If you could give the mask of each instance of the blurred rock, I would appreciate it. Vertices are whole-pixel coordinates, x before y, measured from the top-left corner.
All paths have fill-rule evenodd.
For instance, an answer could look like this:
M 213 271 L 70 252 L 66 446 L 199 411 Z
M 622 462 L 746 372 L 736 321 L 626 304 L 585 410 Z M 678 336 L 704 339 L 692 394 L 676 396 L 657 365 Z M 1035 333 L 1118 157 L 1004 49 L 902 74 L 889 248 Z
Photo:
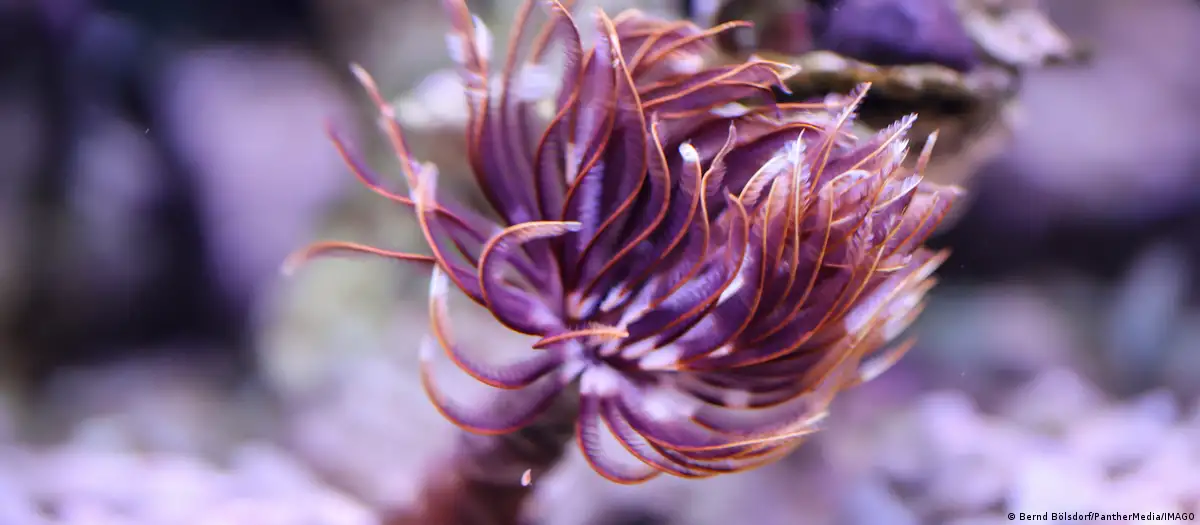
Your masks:
M 865 81 L 873 85 L 856 123 L 857 133 L 868 134 L 914 112 L 920 116 L 914 127 L 912 147 L 922 149 L 926 137 L 936 131 L 939 138 L 926 176 L 938 182 L 964 184 L 976 171 L 1001 153 L 1020 123 L 1014 118 L 1022 78 L 1027 70 L 1080 59 L 1075 44 L 1065 37 L 1033 2 L 1022 0 L 727 0 L 718 12 L 718 21 L 745 19 L 756 23 L 755 29 L 741 29 L 718 41 L 734 61 L 754 52 L 801 68 L 787 80 L 790 100 L 818 99 L 832 92 L 847 92 Z
M 1089 416 L 1081 415 L 1064 438 L 1073 455 L 1090 464 L 1097 465 L 1107 473 L 1120 474 L 1137 468 L 1141 461 L 1155 451 L 1165 442 L 1178 420 L 1179 414 L 1173 398 L 1167 392 L 1156 392 L 1142 397 L 1126 405 Z
M 0 448 L 0 464 L 17 457 L 19 469 L 6 469 L 0 478 L 0 509 L 0 517 L 6 525 L 39 525 L 45 523 L 91 525 L 107 523 L 169 525 L 245 524 L 250 525 L 367 525 L 379 523 L 378 519 L 364 506 L 307 478 L 297 467 L 280 478 L 257 478 L 243 467 L 227 469 L 191 457 L 160 453 L 137 453 L 129 450 L 106 452 L 66 446 L 31 453 L 10 447 Z
M 263 342 L 261 360 L 268 379 L 282 399 L 286 415 L 286 443 L 324 476 L 385 513 L 402 510 L 416 499 L 427 468 L 453 445 L 453 426 L 429 404 L 420 382 L 417 344 L 428 331 L 428 318 L 422 308 L 409 303 L 397 304 L 396 289 L 411 287 L 411 296 L 424 298 L 426 284 L 414 267 L 396 266 L 392 261 L 315 261 L 294 276 L 290 293 L 298 300 L 277 313 Z M 515 351 L 528 351 L 530 340 L 501 327 L 485 311 L 461 297 L 452 302 L 456 341 L 501 359 Z M 437 376 L 445 388 L 464 390 L 466 395 L 480 388 L 476 382 L 463 380 L 456 368 L 452 377 Z M 350 263 L 359 266 L 354 272 L 344 271 Z M 337 293 L 323 296 L 319 291 L 333 289 Z M 539 488 L 547 483 L 540 478 L 534 482 Z
M 1163 384 L 1178 392 L 1186 399 L 1200 399 L 1200 384 L 1194 380 L 1200 373 L 1200 353 L 1195 350 L 1200 347 L 1200 311 L 1193 309 L 1183 314 L 1179 321 L 1177 329 L 1166 344 L 1164 371 L 1162 379 Z
M 1082 352 L 1081 339 L 1072 310 L 1061 308 L 1056 297 L 1046 290 L 1020 284 L 959 287 L 944 286 L 935 291 L 935 298 L 919 320 L 916 331 L 921 343 L 906 359 L 918 359 L 932 384 L 945 384 L 971 393 L 987 406 L 999 402 L 1018 385 L 1023 384 L 1044 368 L 1072 363 Z
M 933 392 L 905 412 L 853 430 L 874 435 L 873 470 L 865 472 L 856 491 L 883 483 L 890 485 L 903 508 L 916 514 L 918 522 L 990 523 L 1004 512 L 1039 512 L 1086 508 L 1102 512 L 1128 512 L 1132 509 L 1153 509 L 1157 512 L 1189 510 L 1200 493 L 1200 485 L 1190 473 L 1200 466 L 1200 441 L 1194 441 L 1198 426 L 1189 418 L 1182 417 L 1172 396 L 1161 391 L 1124 403 L 1113 403 L 1096 394 L 1094 388 L 1068 371 L 1054 370 L 1039 376 L 1022 397 L 1013 398 L 1005 414 L 993 415 L 980 412 L 968 398 L 957 392 Z M 1072 401 L 1059 406 L 1055 388 Z M 1047 403 L 1058 406 L 1050 410 L 1039 406 Z
M 155 371 L 126 367 L 90 371 L 88 378 L 75 378 L 53 389 L 56 394 L 40 410 L 60 423 L 61 435 L 43 436 L 35 441 L 0 440 L 0 523 L 7 525 L 93 525 L 107 523 L 161 525 L 299 525 L 304 524 L 363 525 L 378 524 L 378 519 L 365 505 L 329 487 L 293 456 L 263 438 L 269 431 L 232 415 L 246 409 L 257 419 L 269 418 L 270 411 L 243 398 L 217 395 L 194 377 L 161 366 Z M 198 399 L 207 399 L 212 410 L 193 410 Z M 114 382 L 126 388 L 114 388 Z
M 964 21 L 951 0 L 824 0 L 819 2 L 810 2 L 816 39 L 821 48 L 878 65 L 902 65 L 922 63 L 936 63 L 958 70 L 970 70 L 979 63 L 974 43 L 964 27 Z
M 381 359 L 368 356 L 338 364 L 339 371 L 327 379 L 325 387 L 308 395 L 290 399 L 287 442 L 302 458 L 329 479 L 381 511 L 389 512 L 403 509 L 416 501 L 421 485 L 423 469 L 451 443 L 452 428 L 427 402 L 417 380 L 415 368 L 397 366 L 397 359 Z
M 1030 75 L 1021 96 L 1025 124 L 996 176 L 1024 186 L 1026 191 L 1046 195 L 1055 203 L 1048 210 L 1064 215 L 1093 214 L 1134 218 L 1159 215 L 1200 195 L 1200 176 L 1194 167 L 1200 160 L 1194 146 L 1200 123 L 1200 107 L 1194 95 L 1200 88 L 1200 74 L 1187 65 L 1200 45 L 1200 12 L 1190 0 L 1157 0 L 1135 3 L 1118 0 L 1060 0 L 1045 3 L 1069 33 L 1094 45 L 1092 60 L 1087 67 L 1036 72 Z M 1137 110 L 1122 110 L 1133 100 Z
M 0 243 L 13 255 L 0 268 L 0 337 L 5 371 L 20 379 L 41 382 L 59 366 L 115 359 L 127 349 L 198 340 L 213 344 L 207 349 L 236 361 L 258 297 L 289 249 L 309 236 L 317 220 L 343 183 L 337 154 L 324 142 L 322 120 L 347 114 L 338 84 L 294 33 L 246 35 L 271 25 L 271 7 L 251 2 L 245 16 L 230 25 L 227 12 L 211 19 L 201 5 L 181 5 L 173 12 L 134 2 L 102 6 L 84 2 L 32 3 L 51 19 L 46 27 L 24 26 L 12 42 L 31 51 L 18 62 L 4 58 L 0 100 L 6 125 L 0 133 L 26 137 L 3 142 L 9 177 L 0 200 L 8 204 L 0 217 Z M 275 39 L 276 44 L 232 45 L 215 51 L 196 45 L 235 25 L 241 37 Z M 283 11 L 303 11 L 302 1 L 272 6 Z M 281 191 L 294 178 L 304 182 Z
M 284 257 L 311 237 L 341 189 L 350 187 L 351 182 L 340 159 L 324 132 L 325 121 L 347 121 L 350 106 L 333 76 L 307 55 L 284 49 L 230 48 L 199 49 L 178 62 L 163 81 L 165 106 L 184 158 L 194 166 L 210 257 L 209 264 L 231 307 L 251 315 L 257 298 L 275 278 Z
M 842 512 L 842 518 L 839 523 L 845 525 L 870 525 L 883 522 L 898 525 L 916 525 L 921 523 L 913 511 L 908 508 L 885 486 L 880 483 L 873 483 L 867 482 L 855 486 L 849 494 L 845 496 L 845 506 Z
M 233 443 L 252 435 L 267 435 L 273 430 L 271 408 L 251 390 L 228 390 L 220 379 L 228 372 L 220 366 L 208 366 L 203 362 L 186 362 L 146 359 L 66 372 L 59 375 L 47 386 L 45 395 L 31 406 L 23 407 L 21 438 L 43 442 L 56 442 L 71 437 L 90 447 L 107 449 L 140 448 L 206 456 L 219 454 Z
M 17 424 L 16 405 L 15 400 L 11 394 L 4 389 L 0 387 L 0 444 L 15 438 Z
M 1169 344 L 1185 315 L 1190 273 L 1186 256 L 1176 244 L 1150 246 L 1136 258 L 1116 293 L 1103 324 L 1107 327 L 1102 352 L 1112 376 L 1111 380 L 1124 392 L 1138 392 L 1160 384 L 1168 363 Z
M 1054 2 L 1035 0 L 954 0 L 955 4 L 960 15 L 966 32 L 982 53 L 991 60 L 1010 67 L 1025 68 L 1050 64 L 1081 61 L 1086 50 L 1074 42 L 1056 25 L 1056 21 L 1046 16 L 1046 10 L 1052 10 Z
M 1008 400 L 1002 414 L 1015 423 L 1052 435 L 1062 435 L 1073 421 L 1080 417 L 1097 412 L 1102 408 L 1104 400 L 1103 395 L 1091 384 L 1075 372 L 1064 368 L 1052 368 L 1043 372 Z
M 1087 464 L 1067 454 L 1043 452 L 1028 452 L 1022 457 L 1013 459 L 1017 466 L 1008 497 L 1007 510 L 1014 512 L 1044 512 L 1054 508 L 1075 509 L 1092 508 L 1106 497 L 1101 485 L 1104 472 L 1098 465 Z

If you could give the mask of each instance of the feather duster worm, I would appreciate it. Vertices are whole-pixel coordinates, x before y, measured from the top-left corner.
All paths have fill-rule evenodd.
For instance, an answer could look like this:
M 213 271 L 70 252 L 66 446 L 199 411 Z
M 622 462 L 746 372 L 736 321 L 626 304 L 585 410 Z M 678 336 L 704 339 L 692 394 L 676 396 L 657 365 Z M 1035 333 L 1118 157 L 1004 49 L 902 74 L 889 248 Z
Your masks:
M 774 104 L 772 89 L 782 89 L 790 66 L 757 59 L 734 65 L 704 66 L 710 38 L 740 22 L 703 30 L 689 23 L 659 20 L 636 11 L 594 16 L 596 43 L 586 46 L 574 14 L 560 2 L 548 2 L 548 20 L 539 31 L 527 26 L 536 7 L 529 1 L 520 10 L 506 60 L 493 71 L 491 34 L 460 0 L 443 0 L 452 26 L 446 40 L 461 77 L 469 109 L 466 156 L 497 220 L 437 195 L 437 168 L 415 161 L 393 114 L 366 72 L 355 70 L 377 103 L 409 188 L 408 196 L 392 193 L 333 135 L 353 170 L 374 191 L 416 212 L 430 255 L 397 253 L 346 243 L 320 243 L 297 255 L 301 259 L 333 251 L 362 251 L 433 266 L 429 299 L 433 331 L 422 347 L 422 379 L 432 402 L 452 423 L 478 434 L 504 434 L 527 426 L 569 389 L 578 388 L 577 443 L 593 468 L 611 481 L 637 484 L 663 472 L 692 479 L 748 469 L 781 457 L 816 429 L 837 391 L 877 376 L 910 346 L 892 342 L 917 314 L 943 255 L 921 247 L 960 191 L 921 181 L 928 145 L 913 170 L 903 165 L 912 115 L 865 141 L 846 132 L 868 87 L 815 103 Z M 500 365 L 455 342 L 446 304 L 454 287 L 512 330 L 540 338 L 522 361 Z M 433 361 L 447 357 L 480 382 L 495 387 L 495 403 L 476 406 L 458 401 L 434 380 Z M 566 58 L 557 95 L 546 87 L 545 64 L 552 48 Z M 540 98 L 552 99 L 554 111 L 546 123 L 536 109 Z

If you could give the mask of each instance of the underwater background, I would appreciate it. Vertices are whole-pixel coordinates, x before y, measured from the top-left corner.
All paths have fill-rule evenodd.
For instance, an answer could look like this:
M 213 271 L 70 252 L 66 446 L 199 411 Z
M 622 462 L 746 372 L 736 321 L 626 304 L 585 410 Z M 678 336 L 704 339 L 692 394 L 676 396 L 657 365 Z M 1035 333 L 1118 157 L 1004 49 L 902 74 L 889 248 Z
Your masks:
M 464 100 L 447 72 L 446 20 L 435 0 L 179 0 L 7 0 L 0 7 L 0 524 L 385 524 L 419 499 L 425 472 L 456 432 L 429 403 L 417 377 L 418 345 L 428 330 L 428 271 L 378 259 L 321 260 L 286 278 L 279 272 L 286 255 L 316 239 L 340 239 L 414 249 L 423 242 L 412 215 L 358 186 L 325 133 L 334 121 L 382 172 L 397 176 L 398 167 L 348 66 L 362 63 L 393 101 L 417 157 L 438 164 L 447 186 L 470 179 L 462 153 Z M 552 525 L 825 525 L 989 524 L 1007 522 L 1007 512 L 1200 512 L 1200 152 L 1200 73 L 1192 64 L 1200 43 L 1200 6 L 1189 0 L 961 0 L 842 0 L 837 24 L 801 49 L 763 36 L 756 44 L 818 71 L 822 57 L 838 57 L 835 73 L 854 79 L 851 62 L 898 66 L 877 88 L 943 59 L 949 44 L 919 29 L 941 8 L 958 14 L 974 44 L 1005 65 L 1005 100 L 988 100 L 968 73 L 948 81 L 990 110 L 985 124 L 957 119 L 934 88 L 917 88 L 907 100 L 930 125 L 972 138 L 949 148 L 936 176 L 968 191 L 931 243 L 953 250 L 915 328 L 918 344 L 885 375 L 839 395 L 823 428 L 790 456 L 763 468 L 701 481 L 663 477 L 638 486 L 619 486 L 595 475 L 575 449 L 534 484 L 522 523 Z M 454 309 L 460 340 L 500 352 L 526 351 L 530 342 L 466 305 Z M 630 7 L 665 16 L 702 18 L 718 11 L 711 4 L 593 0 L 611 14 Z M 468 2 L 502 42 L 519 1 Z M 771 0 L 737 6 L 747 18 L 767 20 L 810 0 Z M 810 91 L 838 84 L 800 73 Z M 894 34 L 878 29 L 896 20 L 919 25 Z M 903 45 L 917 50 L 899 57 L 877 51 Z M 871 47 L 853 39 L 868 32 L 885 43 Z

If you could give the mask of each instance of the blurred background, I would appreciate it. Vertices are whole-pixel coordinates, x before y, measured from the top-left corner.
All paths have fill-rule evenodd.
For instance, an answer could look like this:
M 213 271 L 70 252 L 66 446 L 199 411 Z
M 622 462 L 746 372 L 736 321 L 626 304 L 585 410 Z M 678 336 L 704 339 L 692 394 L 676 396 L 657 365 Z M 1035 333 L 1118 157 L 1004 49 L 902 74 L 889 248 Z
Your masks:
M 463 102 L 446 94 L 444 23 L 435 0 L 0 0 L 0 524 L 374 524 L 414 500 L 424 463 L 444 445 L 451 429 L 426 402 L 415 371 L 417 342 L 425 331 L 425 276 L 418 270 L 372 260 L 320 261 L 287 280 L 278 271 L 286 254 L 314 239 L 351 239 L 399 249 L 420 247 L 410 215 L 358 187 L 324 134 L 332 121 L 380 168 L 394 168 L 346 64 L 360 62 L 397 102 L 417 154 L 466 179 L 457 144 Z M 640 487 L 611 486 L 573 455 L 537 484 L 527 523 L 550 525 L 862 524 L 999 524 L 1010 511 L 1200 512 L 1200 149 L 1200 5 L 1190 0 L 962 0 L 957 10 L 976 46 L 1017 52 L 1044 44 L 1048 34 L 1086 50 L 1087 61 L 1000 67 L 1008 98 L 993 107 L 988 147 L 961 163 L 949 149 L 946 171 L 972 194 L 935 242 L 955 250 L 918 328 L 920 343 L 895 369 L 838 399 L 828 428 L 790 458 L 760 470 L 698 482 L 662 478 Z M 861 27 L 914 27 L 890 35 L 911 44 L 952 0 L 734 0 L 749 18 L 807 2 L 841 5 Z M 720 2 L 593 0 L 611 11 L 630 6 L 670 16 L 719 17 Z M 516 0 L 469 1 L 502 39 Z M 825 48 L 857 61 L 885 63 L 867 47 L 844 44 L 861 31 Z M 495 343 L 505 335 L 483 318 L 466 338 Z M 945 62 L 938 54 L 916 54 L 892 63 Z

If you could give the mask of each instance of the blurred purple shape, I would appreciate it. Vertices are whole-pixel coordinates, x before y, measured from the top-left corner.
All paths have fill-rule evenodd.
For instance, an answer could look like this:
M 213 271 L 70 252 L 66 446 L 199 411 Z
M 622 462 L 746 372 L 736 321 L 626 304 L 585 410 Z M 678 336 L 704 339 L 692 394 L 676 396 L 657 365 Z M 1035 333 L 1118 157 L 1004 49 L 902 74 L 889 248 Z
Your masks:
M 935 63 L 966 72 L 979 63 L 974 44 L 966 32 L 959 16 L 950 0 L 809 0 L 809 23 L 818 47 L 850 57 L 880 65 L 900 65 L 922 63 Z

